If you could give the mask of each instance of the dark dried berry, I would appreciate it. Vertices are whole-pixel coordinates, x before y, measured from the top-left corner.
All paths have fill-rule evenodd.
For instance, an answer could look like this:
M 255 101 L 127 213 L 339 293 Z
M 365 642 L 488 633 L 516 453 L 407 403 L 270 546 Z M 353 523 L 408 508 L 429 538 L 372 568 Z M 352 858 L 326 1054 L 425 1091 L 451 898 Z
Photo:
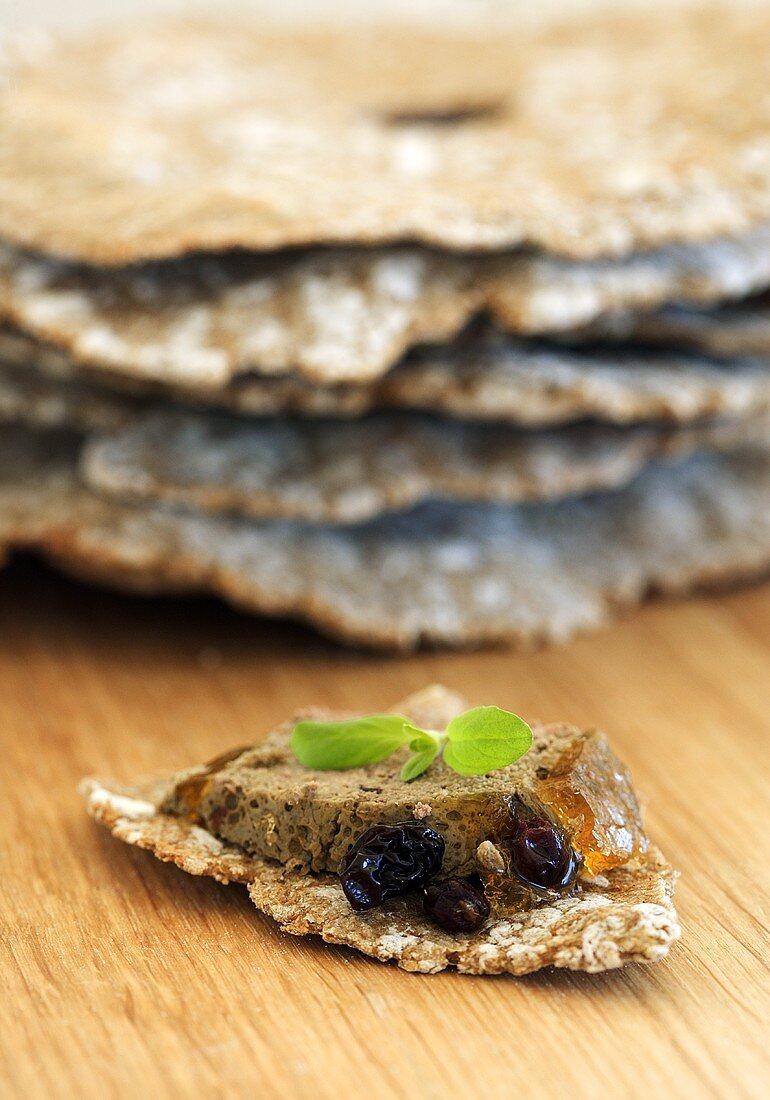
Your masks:
M 460 878 L 451 878 L 441 882 L 431 883 L 426 887 L 423 906 L 425 912 L 435 923 L 448 932 L 472 932 L 480 928 L 489 916 L 490 906 L 482 890 L 475 887 L 469 880 Z
M 573 886 L 581 864 L 580 858 L 574 851 L 563 829 L 546 818 L 526 815 L 514 804 L 510 827 L 503 839 L 509 855 L 510 869 L 523 883 L 537 891 L 555 892 L 559 894 L 568 892 Z
M 357 911 L 366 911 L 379 905 L 386 900 L 423 885 L 440 871 L 445 847 L 443 837 L 432 829 L 418 821 L 408 821 L 391 824 L 375 825 L 366 830 L 351 847 L 340 865 L 340 879 L 343 890 L 352 908 Z

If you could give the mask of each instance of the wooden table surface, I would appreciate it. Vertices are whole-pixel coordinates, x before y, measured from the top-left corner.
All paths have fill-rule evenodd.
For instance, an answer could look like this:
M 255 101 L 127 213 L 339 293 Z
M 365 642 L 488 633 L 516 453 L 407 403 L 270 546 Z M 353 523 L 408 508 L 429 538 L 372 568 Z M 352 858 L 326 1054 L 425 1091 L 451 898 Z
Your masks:
M 5 1094 L 23 1097 L 436 1097 L 767 1097 L 768 1061 L 767 884 L 770 627 L 770 586 L 677 604 L 657 604 L 601 634 L 541 653 L 426 654 L 404 659 L 360 655 L 328 645 L 304 629 L 250 620 L 210 601 L 145 603 L 64 582 L 32 564 L 17 564 L 0 576 L 0 727 L 4 744 L 0 809 L 3 912 L 0 1026 Z M 80 775 L 93 772 L 124 777 L 191 764 L 259 735 L 301 703 L 376 710 L 431 681 L 443 681 L 477 703 L 493 701 L 534 718 L 603 725 L 649 799 L 648 829 L 683 873 L 677 898 L 685 936 L 664 963 L 595 976 L 555 972 L 519 979 L 412 975 L 317 940 L 289 938 L 253 909 L 243 888 L 190 877 L 114 840 L 86 817 L 75 788 Z

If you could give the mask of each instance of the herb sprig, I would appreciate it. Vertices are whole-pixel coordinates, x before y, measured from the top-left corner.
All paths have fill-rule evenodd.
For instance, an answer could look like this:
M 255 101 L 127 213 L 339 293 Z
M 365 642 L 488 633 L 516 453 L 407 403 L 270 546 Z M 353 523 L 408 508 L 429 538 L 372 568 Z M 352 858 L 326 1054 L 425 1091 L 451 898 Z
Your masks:
M 493 706 L 482 706 L 467 711 L 451 719 L 445 731 L 423 730 L 403 716 L 389 714 L 326 722 L 305 720 L 295 724 L 291 740 L 292 750 L 304 766 L 321 770 L 345 770 L 384 760 L 406 744 L 412 753 L 402 767 L 399 776 L 407 783 L 422 775 L 441 753 L 446 764 L 461 775 L 476 776 L 505 767 L 517 760 L 531 748 L 533 736 L 529 725 L 515 714 Z

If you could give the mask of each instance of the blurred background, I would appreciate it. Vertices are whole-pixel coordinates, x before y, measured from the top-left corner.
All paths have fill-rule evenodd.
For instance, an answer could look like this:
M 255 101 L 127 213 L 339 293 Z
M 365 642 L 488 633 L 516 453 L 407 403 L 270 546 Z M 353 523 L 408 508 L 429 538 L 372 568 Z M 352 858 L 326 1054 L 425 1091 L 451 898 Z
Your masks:
M 204 10 L 224 13 L 229 9 L 254 12 L 267 11 L 273 20 L 279 17 L 294 18 L 323 13 L 332 12 L 346 19 L 357 19 L 386 14 L 428 19 L 440 13 L 442 19 L 452 18 L 463 19 L 514 14 L 517 19 L 528 18 L 535 19 L 552 10 L 580 10 L 602 6 L 614 7 L 610 0 L 537 0 L 537 4 L 524 0 L 396 0 L 388 0 L 385 5 L 379 0 L 281 0 L 280 4 L 267 0 L 237 0 L 226 5 L 201 2 L 191 4 L 185 0 L 115 0 L 107 5 L 101 0 L 74 0 L 66 4 L 58 0 L 0 0 L 0 23 L 6 27 L 29 27 L 37 25 L 64 27 L 101 22 L 148 13 Z M 625 7 L 640 0 L 626 0 Z M 686 0 L 673 0 L 682 4 Z

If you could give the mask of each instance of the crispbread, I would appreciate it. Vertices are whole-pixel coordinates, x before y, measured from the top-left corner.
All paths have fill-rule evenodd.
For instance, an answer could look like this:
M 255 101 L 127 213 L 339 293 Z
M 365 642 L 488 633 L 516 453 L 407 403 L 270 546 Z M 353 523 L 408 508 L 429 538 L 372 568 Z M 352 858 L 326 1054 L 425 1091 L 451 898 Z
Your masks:
M 624 485 L 653 460 L 678 460 L 697 451 L 734 450 L 753 441 L 770 449 L 770 417 L 742 418 L 684 428 L 646 425 L 638 427 L 582 424 L 544 432 L 522 432 L 508 426 L 461 423 L 408 414 L 383 413 L 352 422 L 279 420 L 255 423 L 230 416 L 165 409 L 134 416 L 127 426 L 87 440 L 81 470 L 86 483 L 96 490 L 126 500 L 164 501 L 205 512 L 222 512 L 258 518 L 288 518 L 314 523 L 358 523 L 386 512 L 402 510 L 431 499 L 483 501 L 512 504 L 563 497 Z
M 757 412 L 768 406 L 768 363 L 744 360 L 725 362 L 661 349 L 653 353 L 592 347 L 578 351 L 520 344 L 493 335 L 487 340 L 462 342 L 455 347 L 416 354 L 389 375 L 373 391 L 382 403 L 423 409 L 471 420 L 500 420 L 527 426 L 543 426 L 590 418 L 623 424 L 641 420 L 668 420 L 686 422 L 712 416 Z M 239 409 L 249 412 L 251 395 L 256 393 L 256 381 L 239 388 Z
M 675 466 L 651 469 L 624 490 L 559 503 L 517 507 L 435 504 L 355 528 L 324 528 L 282 521 L 262 522 L 176 513 L 160 507 L 139 508 L 100 498 L 79 485 L 76 474 L 77 450 L 70 443 L 57 452 L 49 441 L 10 431 L 2 435 L 0 499 L 0 545 L 34 547 L 59 564 L 85 576 L 147 592 L 206 589 L 256 613 L 304 618 L 328 633 L 356 644 L 406 650 L 425 642 L 466 646 L 505 640 L 521 644 L 564 640 L 576 631 L 604 624 L 618 608 L 638 603 L 649 591 L 684 592 L 696 586 L 756 575 L 770 566 L 770 454 L 757 452 L 702 456 Z
M 353 915 L 335 878 L 330 875 L 305 875 L 286 871 L 278 864 L 249 855 L 184 819 L 163 813 L 157 808 L 162 784 L 151 780 L 144 784 L 127 785 L 108 780 L 88 780 L 82 785 L 90 814 L 109 828 L 113 835 L 193 874 L 210 876 L 225 882 L 246 882 L 256 907 L 275 919 L 283 931 L 296 935 L 317 934 L 328 942 L 347 945 L 382 961 L 394 961 L 405 970 L 432 974 L 452 966 L 462 973 L 522 975 L 549 966 L 596 973 L 617 968 L 629 962 L 655 962 L 663 958 L 682 932 L 671 899 L 676 876 L 654 846 L 637 866 L 608 873 L 593 884 L 586 884 L 580 895 L 540 910 L 533 910 L 514 920 L 495 920 L 471 936 L 453 937 L 426 920 L 416 899 L 398 899 L 364 917 Z
M 397 898 L 367 915 L 353 915 L 334 875 L 300 874 L 273 861 L 250 855 L 186 819 L 160 810 L 171 789 L 169 780 L 151 779 L 132 785 L 93 779 L 82 783 L 89 813 L 108 827 L 117 838 L 150 851 L 163 861 L 172 862 L 192 874 L 209 875 L 221 881 L 247 882 L 256 906 L 276 919 L 282 928 L 296 935 L 319 934 L 329 942 L 346 944 L 384 961 L 395 960 L 403 969 L 428 973 L 454 966 L 461 972 L 526 974 L 548 965 L 598 973 L 634 961 L 655 961 L 663 957 L 681 933 L 671 899 L 676 875 L 655 847 L 627 867 L 583 883 L 577 896 L 506 919 L 491 920 L 480 932 L 460 936 L 444 933 L 423 916 L 418 897 Z M 436 686 L 398 703 L 393 709 L 435 729 L 444 727 L 439 713 L 456 710 L 458 701 L 454 694 Z M 547 741 L 549 726 L 540 732 Z
M 482 26 L 348 25 L 325 29 L 206 19 L 168 20 L 101 32 L 18 65 L 0 106 L 0 235 L 23 245 L 107 264 L 233 245 L 264 249 L 318 242 L 394 242 L 412 238 L 461 249 L 512 247 L 524 243 L 583 258 L 736 233 L 770 217 L 768 106 L 757 90 L 766 83 L 770 12 L 762 5 L 723 3 L 707 6 L 657 5 L 494 30 Z
M 21 409 L 28 391 L 21 376 L 3 369 L 5 358 L 29 370 L 39 393 L 44 391 L 44 378 L 79 380 L 76 392 L 82 396 L 81 415 L 90 399 L 108 401 L 104 386 L 132 395 L 172 398 L 187 404 L 219 407 L 258 417 L 291 414 L 306 416 L 356 417 L 376 408 L 424 410 L 467 420 L 498 421 L 535 427 L 589 418 L 626 424 L 641 420 L 667 420 L 684 423 L 708 417 L 747 415 L 770 407 L 770 366 L 760 361 L 740 360 L 726 364 L 699 356 L 661 351 L 653 354 L 595 349 L 576 351 L 528 346 L 498 336 L 472 337 L 448 348 L 415 353 L 376 383 L 320 386 L 292 376 L 273 378 L 245 376 L 220 389 L 166 387 L 108 372 L 82 369 L 62 354 L 15 331 L 0 327 L 0 367 L 6 387 L 17 386 L 13 401 Z M 49 390 L 53 401 L 62 390 L 56 385 Z
M 498 256 L 457 256 L 414 248 L 319 250 L 268 257 L 245 253 L 197 256 L 114 271 L 74 265 L 0 246 L 0 313 L 38 339 L 61 347 L 77 360 L 142 378 L 191 386 L 217 387 L 244 373 L 284 374 L 291 371 L 325 383 L 377 379 L 414 344 L 444 341 L 455 335 L 473 316 L 485 312 L 506 329 L 521 334 L 556 332 L 588 324 L 609 311 L 650 308 L 669 301 L 707 302 L 746 294 L 770 284 L 770 229 L 763 226 L 742 237 L 696 246 L 674 246 L 620 260 L 577 263 L 551 256 L 509 253 Z

